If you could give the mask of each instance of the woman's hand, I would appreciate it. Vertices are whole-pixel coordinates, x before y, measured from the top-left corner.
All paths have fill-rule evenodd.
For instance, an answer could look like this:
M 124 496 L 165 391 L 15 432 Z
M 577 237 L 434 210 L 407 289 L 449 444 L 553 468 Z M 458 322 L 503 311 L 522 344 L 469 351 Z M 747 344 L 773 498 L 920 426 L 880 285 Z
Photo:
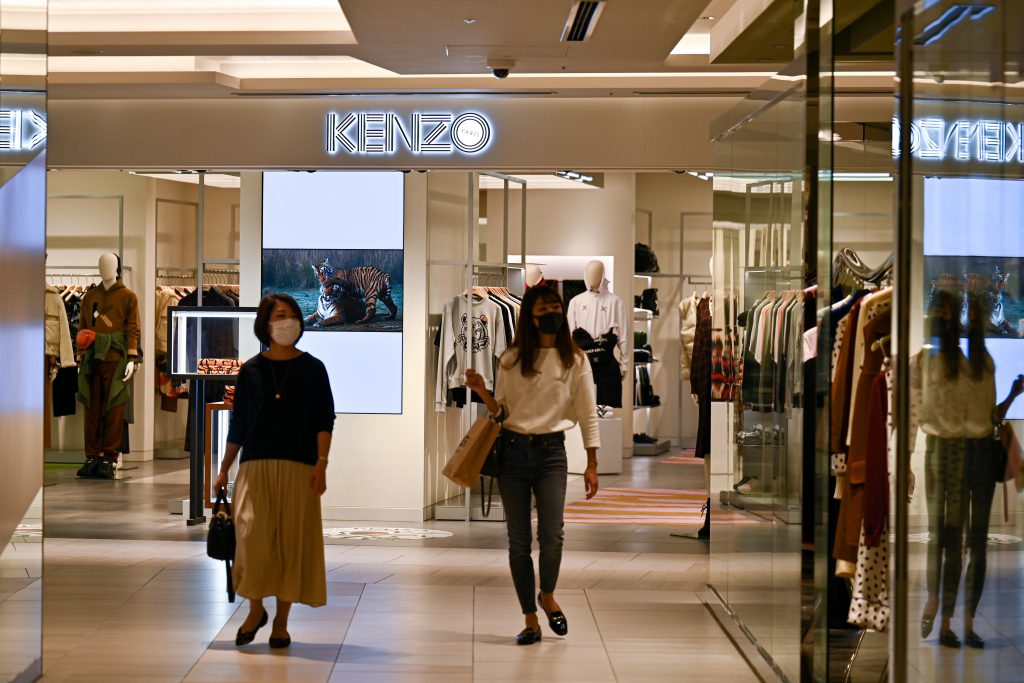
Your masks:
M 466 374 L 466 386 L 474 392 L 483 398 L 488 393 L 483 376 L 474 370 L 470 369 L 467 369 Z
M 598 490 L 598 475 L 596 465 L 590 465 L 585 469 L 584 476 L 586 491 L 586 499 L 588 500 L 594 497 Z
M 326 461 L 320 460 L 314 468 L 310 483 L 313 494 L 319 497 L 323 495 L 327 489 L 326 480 Z
M 1013 383 L 1010 390 L 1010 395 L 1011 399 L 1014 399 L 1023 393 L 1024 393 L 1024 374 L 1019 374 L 1016 378 Z
M 219 472 L 213 483 L 213 489 L 215 493 L 221 491 L 222 489 L 226 490 L 228 483 L 228 478 L 227 474 Z

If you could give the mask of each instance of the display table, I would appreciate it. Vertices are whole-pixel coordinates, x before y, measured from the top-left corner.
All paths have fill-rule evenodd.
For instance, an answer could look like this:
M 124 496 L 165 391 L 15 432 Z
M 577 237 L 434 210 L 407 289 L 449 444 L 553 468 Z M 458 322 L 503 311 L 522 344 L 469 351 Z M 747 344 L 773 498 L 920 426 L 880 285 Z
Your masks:
M 621 418 L 602 418 L 598 420 L 602 447 L 598 451 L 598 474 L 617 474 L 622 472 L 622 449 L 623 435 Z M 566 432 L 565 446 L 568 462 L 568 472 L 574 474 L 582 474 L 586 467 L 587 459 L 580 428 L 577 426 Z

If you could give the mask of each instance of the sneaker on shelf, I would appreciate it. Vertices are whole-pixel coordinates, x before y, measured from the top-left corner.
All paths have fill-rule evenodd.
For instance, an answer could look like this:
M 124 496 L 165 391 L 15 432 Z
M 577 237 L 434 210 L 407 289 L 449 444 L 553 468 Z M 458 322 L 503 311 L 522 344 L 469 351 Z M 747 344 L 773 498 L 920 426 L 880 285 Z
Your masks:
M 77 470 L 76 476 L 80 478 L 95 478 L 98 466 L 101 462 L 97 459 L 88 457 L 82 467 Z
M 112 480 L 115 479 L 115 473 L 114 464 L 105 460 L 100 462 L 96 470 L 95 478 Z
M 757 477 L 752 477 L 746 482 L 735 485 L 735 490 L 743 495 L 751 495 L 754 491 L 754 486 L 758 481 Z

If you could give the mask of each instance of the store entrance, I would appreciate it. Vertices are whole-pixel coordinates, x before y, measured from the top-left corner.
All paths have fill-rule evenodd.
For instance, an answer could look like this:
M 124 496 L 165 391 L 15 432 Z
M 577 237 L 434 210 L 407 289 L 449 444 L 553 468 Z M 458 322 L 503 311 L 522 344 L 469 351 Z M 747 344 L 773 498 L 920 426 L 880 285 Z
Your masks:
M 610 350 L 619 370 L 620 390 L 601 397 L 605 409 L 600 465 L 602 493 L 595 500 L 584 501 L 582 442 L 570 435 L 570 478 L 566 520 L 589 542 L 626 549 L 640 542 L 668 552 L 704 552 L 699 544 L 670 534 L 695 535 L 706 518 L 707 487 L 704 463 L 694 451 L 701 411 L 694 399 L 691 334 L 698 304 L 711 292 L 711 184 L 706 174 L 532 171 L 513 175 L 441 171 L 404 174 L 406 189 L 403 300 L 404 363 L 400 363 L 401 412 L 423 414 L 423 518 L 427 527 L 465 519 L 501 521 L 501 501 L 488 482 L 468 496 L 439 473 L 475 413 L 441 366 L 445 306 L 467 291 L 485 290 L 495 306 L 507 289 L 510 302 L 541 280 L 556 288 L 568 302 L 587 292 L 588 266 L 599 261 L 605 270 L 597 289 L 622 301 L 620 334 Z M 199 539 L 204 530 L 184 523 L 205 513 L 189 506 L 196 462 L 190 459 L 195 402 L 189 384 L 171 373 L 167 311 L 192 302 L 201 290 L 203 307 L 251 307 L 258 301 L 266 280 L 266 189 L 258 172 L 212 172 L 199 174 L 94 170 L 50 173 L 47 280 L 63 304 L 73 345 L 84 294 L 100 281 L 99 254 L 119 255 L 122 281 L 138 298 L 143 358 L 132 380 L 134 393 L 113 482 L 76 476 L 83 462 L 86 425 L 81 403 L 68 415 L 55 409 L 69 404 L 65 381 L 52 383 L 47 458 L 47 533 L 59 537 Z M 203 395 L 203 448 L 198 462 L 208 486 L 228 413 L 224 382 L 208 382 Z M 381 487 L 354 510 L 345 508 L 347 493 L 325 503 L 326 527 L 347 527 L 355 520 L 412 521 L 372 507 L 374 497 L 382 502 L 397 479 L 364 478 L 362 488 Z M 385 457 L 356 444 L 339 460 L 339 488 L 360 477 L 360 458 Z M 349 437 L 387 416 L 352 414 L 342 418 Z M 412 297 L 412 278 L 423 278 L 423 327 L 415 330 Z M 410 337 L 426 329 L 421 357 L 409 356 Z M 424 182 L 421 207 L 411 209 L 410 183 Z M 412 373 L 425 391 L 420 396 L 410 391 Z M 389 314 L 384 303 L 376 304 L 382 325 Z M 510 340 L 513 328 L 488 336 Z M 311 178 L 323 174 L 287 173 L 292 178 Z M 375 374 L 378 386 L 389 380 Z

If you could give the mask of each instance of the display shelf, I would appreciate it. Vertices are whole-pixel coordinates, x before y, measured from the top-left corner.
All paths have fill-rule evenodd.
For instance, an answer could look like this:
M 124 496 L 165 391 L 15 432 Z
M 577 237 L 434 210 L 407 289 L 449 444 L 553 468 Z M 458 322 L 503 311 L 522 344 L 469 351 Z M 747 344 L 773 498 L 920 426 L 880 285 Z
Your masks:
M 660 440 L 654 443 L 633 443 L 633 452 L 634 456 L 655 456 L 660 455 L 671 450 L 671 443 L 667 440 Z
M 213 489 L 214 472 L 219 472 L 222 464 L 227 446 L 227 437 L 230 424 L 230 416 L 232 408 L 232 404 L 224 402 L 206 404 L 204 464 L 206 494 L 204 504 L 206 508 L 212 508 L 215 502 L 216 493 Z M 237 459 L 229 471 L 228 476 L 227 496 L 228 502 L 232 501 L 234 484 L 239 464 Z

